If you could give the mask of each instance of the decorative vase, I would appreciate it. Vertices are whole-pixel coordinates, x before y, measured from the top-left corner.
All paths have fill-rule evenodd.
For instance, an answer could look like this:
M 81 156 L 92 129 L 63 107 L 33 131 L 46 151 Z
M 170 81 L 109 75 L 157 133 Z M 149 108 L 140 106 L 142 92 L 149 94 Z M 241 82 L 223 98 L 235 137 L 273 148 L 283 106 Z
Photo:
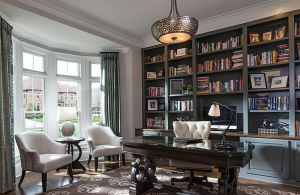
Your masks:
M 193 91 L 189 91 L 188 94 L 193 94 Z
M 184 90 L 183 89 L 182 94 L 189 94 L 189 91 L 188 90 Z

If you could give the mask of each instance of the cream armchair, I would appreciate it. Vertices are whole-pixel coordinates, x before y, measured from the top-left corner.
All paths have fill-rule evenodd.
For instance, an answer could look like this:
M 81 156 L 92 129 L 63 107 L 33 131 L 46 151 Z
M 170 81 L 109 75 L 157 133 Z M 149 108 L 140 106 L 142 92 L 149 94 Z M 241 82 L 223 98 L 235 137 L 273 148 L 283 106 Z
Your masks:
M 20 133 L 15 135 L 16 142 L 18 146 L 20 153 L 21 162 L 22 170 L 22 175 L 20 181 L 18 185 L 20 186 L 23 181 L 24 177 L 25 177 L 26 171 L 31 171 L 35 172 L 42 173 L 42 180 L 43 192 L 45 192 L 47 187 L 47 172 L 68 165 L 69 176 L 73 179 L 72 168 L 72 157 L 70 154 L 66 154 L 66 145 L 57 143 L 51 140 L 46 134 L 42 133 L 35 133 L 33 132 L 29 133 Z
M 111 128 L 103 126 L 92 126 L 94 127 L 90 127 L 86 128 L 86 134 L 88 145 L 88 147 L 89 159 L 87 164 L 89 164 L 93 156 L 95 159 L 95 171 L 97 171 L 98 165 L 98 157 L 115 155 L 122 154 L 122 162 L 125 167 L 125 152 L 123 152 L 122 147 L 120 143 L 121 137 L 116 136 L 113 132 Z
M 208 139 L 210 132 L 211 126 L 211 122 L 209 121 L 183 121 L 185 122 L 174 121 L 173 124 L 174 134 L 175 132 L 176 137 L 183 138 L 192 138 L 203 139 L 203 142 L 201 143 L 189 145 L 190 146 L 209 149 L 211 148 L 211 144 L 208 140 Z M 190 188 L 193 184 L 194 183 L 207 186 L 211 188 L 213 187 L 212 183 L 207 182 L 207 176 L 199 177 L 194 177 L 194 170 L 205 171 L 212 171 L 214 167 L 205 165 L 187 162 L 179 160 L 175 160 L 171 159 L 169 161 L 169 165 L 172 167 L 176 167 L 179 169 L 185 170 L 189 170 L 190 172 L 190 177 L 185 177 L 181 179 L 173 178 L 171 178 L 171 181 L 174 186 L 174 182 L 189 182 L 187 187 L 188 191 Z M 173 144 L 176 146 L 177 142 Z

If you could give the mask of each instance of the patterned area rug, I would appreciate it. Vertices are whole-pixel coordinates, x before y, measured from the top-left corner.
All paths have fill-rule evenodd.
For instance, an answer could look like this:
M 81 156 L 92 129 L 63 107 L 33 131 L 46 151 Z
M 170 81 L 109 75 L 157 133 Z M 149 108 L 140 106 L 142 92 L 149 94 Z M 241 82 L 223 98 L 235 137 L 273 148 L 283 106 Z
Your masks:
M 109 171 L 103 174 L 96 175 L 74 183 L 66 185 L 61 187 L 41 194 L 42 195 L 67 195 L 98 194 L 105 195 L 129 195 L 129 187 L 131 184 L 130 174 L 131 172 L 131 166 L 126 166 L 118 169 Z M 283 191 L 279 190 L 275 188 L 267 188 L 262 185 L 245 185 L 239 184 L 237 192 L 238 195 L 300 195 L 291 192 Z M 182 175 L 173 171 L 165 169 L 157 168 L 156 175 L 159 184 L 165 184 L 170 185 L 170 178 L 182 178 Z M 209 178 L 209 181 L 214 183 L 213 191 L 209 191 L 209 188 L 196 185 L 192 187 L 191 191 L 199 194 L 212 195 L 218 193 L 218 188 L 217 179 L 213 178 Z M 148 195 L 170 195 L 173 193 L 169 193 L 156 190 L 152 190 L 143 194 Z M 185 189 L 187 183 L 175 183 L 175 186 Z

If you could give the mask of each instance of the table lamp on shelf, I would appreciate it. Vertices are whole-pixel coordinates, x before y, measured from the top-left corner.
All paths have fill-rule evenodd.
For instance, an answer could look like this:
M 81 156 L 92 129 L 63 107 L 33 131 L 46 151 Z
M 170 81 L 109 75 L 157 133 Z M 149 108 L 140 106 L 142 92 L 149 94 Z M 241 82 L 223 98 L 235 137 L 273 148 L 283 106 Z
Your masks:
M 235 149 L 235 146 L 232 145 L 227 143 L 226 138 L 226 134 L 228 131 L 234 116 L 236 110 L 234 110 L 225 105 L 221 104 L 222 103 L 213 102 L 209 111 L 208 115 L 216 117 L 220 116 L 220 110 L 219 106 L 222 106 L 230 110 L 232 113 L 230 121 L 227 127 L 222 133 L 222 143 L 215 144 L 214 147 L 217 149 L 228 150 Z
M 77 119 L 77 114 L 76 107 L 58 107 L 58 111 L 57 116 L 58 121 L 62 120 L 66 120 L 66 122 L 65 122 L 61 125 L 60 130 L 62 134 L 65 138 L 69 138 L 74 134 L 75 128 L 74 124 L 71 122 L 69 121 Z

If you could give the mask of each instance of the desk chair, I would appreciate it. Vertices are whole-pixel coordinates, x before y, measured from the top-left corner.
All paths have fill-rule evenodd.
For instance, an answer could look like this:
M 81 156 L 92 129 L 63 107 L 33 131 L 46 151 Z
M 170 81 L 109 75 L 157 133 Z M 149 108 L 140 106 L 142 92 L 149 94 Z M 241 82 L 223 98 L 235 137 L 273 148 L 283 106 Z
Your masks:
M 210 142 L 207 141 L 210 132 L 211 126 L 211 122 L 209 121 L 186 121 L 182 122 L 178 121 L 174 121 L 173 124 L 174 134 L 175 132 L 176 137 L 183 138 L 194 138 L 207 140 L 202 143 L 195 144 L 196 147 L 206 148 L 210 148 Z M 173 178 L 171 178 L 171 182 L 173 186 L 175 181 L 176 182 L 188 182 L 187 189 L 188 190 L 190 190 L 191 186 L 195 183 L 196 184 L 207 186 L 211 188 L 213 188 L 213 184 L 207 181 L 207 176 L 199 177 L 195 177 L 194 175 L 194 171 L 203 171 L 210 172 L 212 171 L 214 167 L 212 166 L 204 165 L 177 160 L 170 159 L 168 164 L 172 167 L 177 167 L 177 169 L 180 169 L 184 171 L 186 170 L 190 171 L 190 177 L 185 177 L 181 179 Z M 173 144 L 176 146 L 177 142 Z
M 97 173 L 98 163 L 98 157 L 115 155 L 122 154 L 122 162 L 125 167 L 125 152 L 123 152 L 122 147 L 119 141 L 123 138 L 115 135 L 110 127 L 100 126 L 92 126 L 94 127 L 90 127 L 86 128 L 86 133 L 88 145 L 88 149 L 89 157 L 87 165 L 88 164 L 89 164 L 93 156 L 95 159 L 95 170 Z
M 31 171 L 35 172 L 42 173 L 42 182 L 43 192 L 47 191 L 46 190 L 47 184 L 47 172 L 68 165 L 68 172 L 70 177 L 73 178 L 72 169 L 72 157 L 70 154 L 66 154 L 66 144 L 57 143 L 51 140 L 45 133 L 37 132 L 26 132 L 22 133 L 15 134 L 15 138 L 20 152 L 21 163 L 22 169 L 22 175 L 18 186 L 20 186 L 23 181 L 24 177 L 25 177 L 26 171 Z

